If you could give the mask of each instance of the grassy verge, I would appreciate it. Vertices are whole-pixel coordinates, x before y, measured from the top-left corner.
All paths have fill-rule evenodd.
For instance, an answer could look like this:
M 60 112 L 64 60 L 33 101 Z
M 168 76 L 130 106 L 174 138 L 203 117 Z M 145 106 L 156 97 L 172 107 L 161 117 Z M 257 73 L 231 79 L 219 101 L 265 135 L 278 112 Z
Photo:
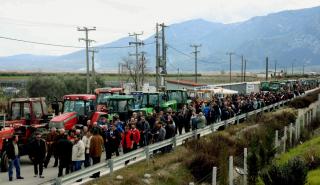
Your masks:
M 280 165 L 286 163 L 291 159 L 295 158 L 296 157 L 301 157 L 305 159 L 305 160 L 309 160 L 310 157 L 320 156 L 320 136 L 317 136 L 312 139 L 296 147 L 291 149 L 287 152 L 279 156 L 280 157 L 276 159 L 276 163 Z
M 113 175 L 107 175 L 86 184 L 89 185 L 99 184 L 110 185 L 132 185 L 143 184 L 144 177 L 143 177 L 145 173 L 151 174 L 151 178 L 149 180 L 151 184 L 161 185 L 174 184 L 187 184 L 193 180 L 192 176 L 189 171 L 182 162 L 186 158 L 189 156 L 188 150 L 183 146 L 178 148 L 173 152 L 157 156 L 149 161 L 149 164 L 145 161 L 138 163 L 115 172 Z M 119 175 L 125 177 L 120 181 L 115 178 Z
M 320 169 L 316 169 L 316 170 L 309 171 L 308 174 L 307 178 L 308 182 L 307 181 L 306 185 L 319 185 L 320 183 Z

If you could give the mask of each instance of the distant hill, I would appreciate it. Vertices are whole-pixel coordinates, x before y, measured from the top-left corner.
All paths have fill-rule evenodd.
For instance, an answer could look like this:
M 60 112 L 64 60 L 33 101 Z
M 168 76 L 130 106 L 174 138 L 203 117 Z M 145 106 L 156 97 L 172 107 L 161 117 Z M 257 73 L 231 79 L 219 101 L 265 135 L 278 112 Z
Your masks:
M 245 55 L 248 59 L 248 68 L 252 70 L 263 69 L 265 64 L 265 57 L 270 56 L 270 64 L 272 67 L 275 59 L 279 64 L 278 68 L 291 67 L 291 63 L 295 60 L 295 66 L 302 66 L 303 62 L 309 65 L 319 65 L 320 51 L 320 7 L 280 12 L 264 16 L 255 17 L 245 22 L 229 24 L 224 24 L 211 22 L 201 19 L 197 19 L 171 25 L 166 29 L 166 40 L 168 44 L 168 67 L 169 71 L 176 71 L 178 65 L 181 71 L 190 71 L 194 70 L 194 64 L 191 52 L 190 44 L 202 44 L 199 56 L 199 71 L 215 71 L 228 70 L 229 59 L 226 53 L 232 51 L 238 55 L 233 56 L 233 70 L 239 70 L 240 66 L 240 55 Z M 0 65 L 2 70 L 52 71 L 84 71 L 85 67 L 85 54 L 83 50 L 64 55 L 54 56 L 18 55 L 6 57 L 0 57 Z M 119 62 L 128 57 L 128 53 L 134 51 L 133 47 L 125 49 L 101 49 L 96 55 L 97 71 L 116 71 Z M 155 67 L 155 53 L 154 34 L 143 42 L 149 43 L 141 49 L 147 53 L 148 64 L 148 68 L 153 71 Z M 126 37 L 123 38 L 100 46 L 102 47 L 121 46 L 128 45 L 132 38 Z

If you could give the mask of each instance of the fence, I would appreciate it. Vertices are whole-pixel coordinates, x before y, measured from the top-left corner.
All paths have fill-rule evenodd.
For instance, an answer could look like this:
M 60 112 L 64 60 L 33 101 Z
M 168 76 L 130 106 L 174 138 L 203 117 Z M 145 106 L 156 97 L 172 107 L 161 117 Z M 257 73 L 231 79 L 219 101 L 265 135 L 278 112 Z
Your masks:
M 301 130 L 309 126 L 316 116 L 320 114 L 320 93 L 318 100 L 310 105 L 306 108 L 298 110 L 298 115 L 295 123 L 290 123 L 289 126 L 285 126 L 283 129 L 275 131 L 275 135 L 274 146 L 276 150 L 276 155 L 286 152 L 289 147 L 293 147 L 295 143 L 299 142 L 300 137 L 301 138 L 302 134 Z M 247 163 L 248 149 L 244 148 L 243 154 L 238 154 L 235 156 L 229 156 L 228 181 L 230 185 L 247 185 Z M 219 181 L 219 170 L 217 167 L 213 167 L 212 176 L 212 185 L 217 185 Z
M 111 174 L 115 171 L 124 167 L 125 167 L 125 160 L 136 158 L 133 162 L 128 164 L 130 165 L 143 160 L 149 160 L 154 151 L 156 151 L 166 146 L 172 145 L 174 147 L 181 145 L 187 140 L 191 138 L 196 138 L 197 135 L 204 136 L 212 133 L 216 131 L 221 127 L 227 127 L 231 124 L 239 124 L 241 119 L 248 118 L 249 116 L 256 115 L 261 112 L 270 111 L 281 107 L 291 100 L 285 100 L 272 105 L 266 106 L 256 110 L 240 115 L 234 117 L 230 119 L 213 124 L 207 126 L 201 129 L 195 130 L 193 132 L 189 132 L 160 142 L 143 147 L 118 157 L 114 158 L 108 160 L 81 170 L 72 173 L 64 176 L 53 179 L 42 184 L 53 184 L 57 185 L 64 184 L 71 184 L 77 181 L 77 180 L 87 178 L 93 174 L 97 172 L 103 171 L 104 174 Z M 229 177 L 230 185 L 233 185 L 233 169 L 230 173 L 229 169 Z M 242 170 L 245 172 L 242 172 L 246 174 L 246 170 Z M 245 167 L 247 163 L 244 161 Z M 230 161 L 234 160 L 231 157 Z M 217 173 L 220 170 L 217 168 Z M 232 161 L 232 167 L 233 163 Z

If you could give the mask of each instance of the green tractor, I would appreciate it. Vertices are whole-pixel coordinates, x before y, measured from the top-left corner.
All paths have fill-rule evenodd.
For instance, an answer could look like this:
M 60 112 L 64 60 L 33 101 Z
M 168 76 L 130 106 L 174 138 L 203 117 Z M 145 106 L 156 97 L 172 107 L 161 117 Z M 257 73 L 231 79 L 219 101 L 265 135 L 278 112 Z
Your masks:
M 261 87 L 261 91 L 265 91 L 278 92 L 282 89 L 282 85 L 281 82 L 277 81 L 263 81 L 263 83 L 262 81 L 260 85 Z
M 107 109 L 109 120 L 113 120 L 112 119 L 114 115 L 118 115 L 120 119 L 121 120 L 123 121 L 129 119 L 132 114 L 132 113 L 134 110 L 134 97 L 130 95 L 112 95 L 114 96 L 110 96 L 106 99 L 108 99 L 107 104 Z
M 185 104 L 190 104 L 191 102 L 191 100 L 187 93 L 187 91 L 182 89 L 169 89 L 171 90 L 166 90 L 166 96 L 167 100 L 166 104 L 163 105 L 162 108 L 167 108 L 171 107 L 172 109 L 176 111 L 177 109 L 181 109 Z
M 166 95 L 162 92 L 147 92 L 135 91 L 130 93 L 133 95 L 135 100 L 135 107 L 134 107 L 136 111 L 140 111 L 144 112 L 148 114 L 152 114 L 155 109 L 157 112 L 161 110 L 166 111 L 166 109 L 170 107 L 176 111 L 177 103 L 176 101 L 166 101 Z

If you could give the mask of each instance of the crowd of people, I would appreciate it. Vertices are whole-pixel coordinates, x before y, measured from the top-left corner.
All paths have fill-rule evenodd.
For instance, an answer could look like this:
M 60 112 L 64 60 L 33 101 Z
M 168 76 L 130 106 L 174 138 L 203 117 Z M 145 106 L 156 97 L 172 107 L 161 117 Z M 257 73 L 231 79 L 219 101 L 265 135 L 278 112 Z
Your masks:
M 292 92 L 283 92 L 279 93 L 265 92 L 261 92 L 248 95 L 234 95 L 221 98 L 213 96 L 210 101 L 205 102 L 199 99 L 194 99 L 191 104 L 183 106 L 175 112 L 170 108 L 164 111 L 155 112 L 151 115 L 145 115 L 141 112 L 133 112 L 132 116 L 127 120 L 120 120 L 118 116 L 108 119 L 103 117 L 97 122 L 92 123 L 89 119 L 82 129 L 73 129 L 69 131 L 62 129 L 51 128 L 50 133 L 47 135 L 46 140 L 41 139 L 41 134 L 37 132 L 35 140 L 31 144 L 30 156 L 34 165 L 34 176 L 43 178 L 43 168 L 47 168 L 51 158 L 54 157 L 54 167 L 58 167 L 58 176 L 79 170 L 84 167 L 87 167 L 101 162 L 102 153 L 105 152 L 106 160 L 111 159 L 113 155 L 119 156 L 121 152 L 126 153 L 141 147 L 168 139 L 173 137 L 177 134 L 183 134 L 183 132 L 189 132 L 230 118 L 240 114 L 255 110 L 280 101 L 290 99 L 299 94 Z M 16 138 L 13 139 L 7 150 L 10 158 L 9 175 L 9 180 L 12 180 L 12 172 L 13 164 L 16 168 L 18 179 L 23 179 L 20 175 L 20 171 L 17 148 L 15 146 Z M 162 153 L 172 151 L 172 146 L 168 146 L 156 151 Z M 94 178 L 99 177 L 99 172 L 90 176 Z M 132 159 L 128 159 L 124 164 L 128 164 Z

